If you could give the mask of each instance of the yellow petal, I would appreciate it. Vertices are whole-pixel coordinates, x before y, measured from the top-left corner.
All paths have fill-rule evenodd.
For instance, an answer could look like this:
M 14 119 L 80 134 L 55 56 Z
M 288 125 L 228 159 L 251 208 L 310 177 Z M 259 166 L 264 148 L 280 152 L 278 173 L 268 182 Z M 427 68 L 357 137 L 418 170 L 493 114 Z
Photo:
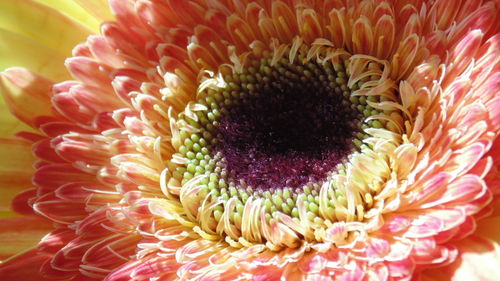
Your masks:
M 71 77 L 65 68 L 64 63 L 66 56 L 59 51 L 28 37 L 0 28 L 0 70 L 15 66 L 25 67 L 35 72 L 39 73 L 48 78 L 55 81 L 61 81 L 71 79 Z
M 37 2 L 41 3 L 58 11 L 62 13 L 68 17 L 73 19 L 84 25 L 95 33 L 98 33 L 100 25 L 104 19 L 104 18 L 95 17 L 92 13 L 90 13 L 79 5 L 76 1 L 66 0 L 34 0 Z
M 111 11 L 110 7 L 108 3 L 108 0 L 73 0 L 79 3 L 81 7 L 85 9 L 88 13 L 92 15 L 101 22 L 105 21 L 112 20 L 115 18 Z M 68 1 L 66 0 L 59 0 L 62 1 Z M 45 0 L 48 1 L 53 1 L 51 0 Z
M 51 92 L 52 82 L 44 77 L 23 68 L 10 68 L 0 74 L 0 91 L 11 112 L 20 120 L 33 127 L 36 127 L 38 118 L 44 116 L 53 116 L 51 101 Z
M 31 143 L 17 139 L 10 139 L 0 138 L 0 190 L 11 188 L 21 190 L 28 188 L 33 186 L 31 182 L 31 177 L 34 171 L 32 167 L 35 158 L 32 154 L 31 147 Z
M 10 217 L 15 216 L 11 208 L 11 201 L 16 195 L 22 191 L 32 187 L 31 178 L 34 171 L 32 167 L 35 158 L 32 154 L 31 149 L 31 144 L 25 141 L 14 139 L 4 139 L 0 138 L 0 217 Z
M 0 3 L 0 28 L 16 33 L 18 33 L 60 51 L 66 56 L 70 56 L 74 46 L 83 41 L 93 32 L 76 21 L 67 17 L 62 13 L 45 5 L 29 0 L 2 0 Z M 32 53 L 30 57 L 40 56 L 38 54 Z M 10 44 L 8 41 L 3 44 Z
M 0 138 L 7 137 L 12 137 L 16 133 L 20 131 L 30 131 L 31 129 L 30 127 L 24 124 L 20 121 L 13 115 L 10 112 L 3 98 L 0 97 Z

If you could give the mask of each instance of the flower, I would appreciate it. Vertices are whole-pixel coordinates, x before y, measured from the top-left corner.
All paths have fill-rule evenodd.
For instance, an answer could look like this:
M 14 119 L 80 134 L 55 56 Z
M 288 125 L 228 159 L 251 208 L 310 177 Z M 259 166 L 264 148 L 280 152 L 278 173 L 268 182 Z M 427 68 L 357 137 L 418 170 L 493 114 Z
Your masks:
M 0 265 L 0 276 L 9 280 L 44 279 L 53 280 L 280 280 L 446 280 L 496 280 L 499 275 L 498 217 L 500 97 L 500 90 L 498 1 L 332 1 L 110 0 L 111 16 L 104 1 L 40 2 L 6 0 L 1 3 L 3 47 L 15 60 L 2 56 L 4 66 L 23 65 L 2 71 L 1 90 L 7 107 L 22 124 L 2 112 L 2 134 L 17 136 L 1 139 L 1 190 L 6 199 L 21 190 L 12 200 L 13 209 L 22 217 L 4 209 L 2 244 L 13 244 L 0 252 L 6 258 L 44 236 L 36 247 L 10 258 Z

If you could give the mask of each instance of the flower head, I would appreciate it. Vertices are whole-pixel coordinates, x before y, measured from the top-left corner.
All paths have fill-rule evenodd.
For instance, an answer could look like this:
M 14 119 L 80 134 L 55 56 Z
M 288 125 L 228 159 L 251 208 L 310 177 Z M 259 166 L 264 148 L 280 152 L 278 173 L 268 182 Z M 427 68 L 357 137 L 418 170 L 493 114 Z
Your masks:
M 64 64 L 71 77 L 57 64 L 65 55 L 46 57 L 25 68 L 9 68 L 1 73 L 2 93 L 9 108 L 29 129 L 1 142 L 7 159 L 18 159 L 19 165 L 6 165 L 1 190 L 22 189 L 34 185 L 13 198 L 13 209 L 26 217 L 6 219 L 8 236 L 19 219 L 33 224 L 25 231 L 48 232 L 35 248 L 0 265 L 0 273 L 14 280 L 39 277 L 54 280 L 190 280 L 408 280 L 414 278 L 495 279 L 500 273 L 486 274 L 475 270 L 480 264 L 498 271 L 497 198 L 498 189 L 500 108 L 499 27 L 495 20 L 499 7 L 498 1 L 240 1 L 110 0 L 111 18 L 100 1 L 77 1 L 80 5 L 61 6 L 61 13 L 44 5 L 24 0 L 21 8 L 32 18 L 41 14 L 54 21 L 49 30 L 61 29 L 73 39 L 62 40 L 71 47 L 84 36 L 86 41 L 75 46 Z M 23 36 L 8 35 L 12 42 L 44 42 L 50 45 L 43 54 L 68 49 L 26 30 Z M 94 28 L 105 17 L 96 36 L 79 23 Z M 13 1 L 4 1 L 6 8 L 17 9 Z M 77 16 L 77 21 L 67 19 L 62 13 Z M 67 22 L 70 28 L 58 25 Z

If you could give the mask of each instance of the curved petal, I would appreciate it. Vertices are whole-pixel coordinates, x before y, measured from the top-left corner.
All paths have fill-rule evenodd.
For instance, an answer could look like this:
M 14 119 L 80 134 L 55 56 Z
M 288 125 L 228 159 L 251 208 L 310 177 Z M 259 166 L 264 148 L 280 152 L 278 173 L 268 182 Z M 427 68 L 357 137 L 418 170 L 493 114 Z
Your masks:
M 74 20 L 67 17 L 60 12 L 44 5 L 28 0 L 21 1 L 13 0 L 4 0 L 0 2 L 0 28 L 26 36 L 52 48 L 61 51 L 61 53 L 67 56 L 71 55 L 72 49 L 79 43 L 85 40 L 87 36 L 91 34 L 91 31 Z M 30 57 L 34 57 L 33 53 Z

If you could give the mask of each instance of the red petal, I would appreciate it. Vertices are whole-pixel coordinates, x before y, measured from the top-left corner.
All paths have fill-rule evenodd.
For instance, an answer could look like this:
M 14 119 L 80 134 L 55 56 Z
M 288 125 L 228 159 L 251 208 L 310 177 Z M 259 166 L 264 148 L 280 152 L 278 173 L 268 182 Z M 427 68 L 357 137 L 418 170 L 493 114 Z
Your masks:
M 39 253 L 36 249 L 33 249 L 10 259 L 4 263 L 0 264 L 0 275 L 2 278 L 2 280 L 15 281 L 24 281 L 28 280 L 45 281 L 49 281 L 52 279 L 48 279 L 42 276 L 40 270 L 41 265 L 51 257 L 51 256 Z

